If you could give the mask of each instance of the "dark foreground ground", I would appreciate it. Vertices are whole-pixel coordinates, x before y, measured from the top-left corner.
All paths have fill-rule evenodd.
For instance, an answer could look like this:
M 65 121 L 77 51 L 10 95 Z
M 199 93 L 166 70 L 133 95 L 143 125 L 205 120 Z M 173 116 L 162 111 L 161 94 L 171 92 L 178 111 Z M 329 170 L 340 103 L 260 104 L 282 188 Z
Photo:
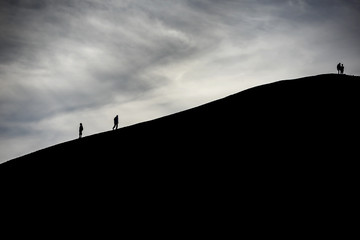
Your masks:
M 189 110 L 158 119 L 60 144 L 1 164 L 2 184 L 10 185 L 25 195 L 41 192 L 46 194 L 50 199 L 63 200 L 72 206 L 76 206 L 84 216 L 94 211 L 108 211 L 136 222 L 138 217 L 151 222 L 153 217 L 159 215 L 164 219 L 187 217 L 187 222 L 195 225 L 196 219 L 212 219 L 217 222 L 226 215 L 230 214 L 241 220 L 246 225 L 260 219 L 271 224 L 276 216 L 280 216 L 287 228 L 291 227 L 286 220 L 315 214 L 330 219 L 339 213 L 336 202 L 341 204 L 344 211 L 354 199 L 358 173 L 359 145 L 359 123 L 360 77 L 327 74 L 293 80 L 281 81 L 253 88 Z M 91 202 L 90 209 L 83 204 Z M 315 221 L 312 216 L 305 221 Z

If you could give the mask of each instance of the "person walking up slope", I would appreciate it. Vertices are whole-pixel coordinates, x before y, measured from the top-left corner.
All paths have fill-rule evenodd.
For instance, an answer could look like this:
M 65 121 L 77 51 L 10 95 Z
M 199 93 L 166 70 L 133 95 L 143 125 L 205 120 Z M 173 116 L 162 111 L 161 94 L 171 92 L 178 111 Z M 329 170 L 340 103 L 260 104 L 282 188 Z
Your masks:
M 113 129 L 118 129 L 118 115 L 116 115 L 116 117 L 114 119 L 114 125 L 112 129 L 115 130 Z

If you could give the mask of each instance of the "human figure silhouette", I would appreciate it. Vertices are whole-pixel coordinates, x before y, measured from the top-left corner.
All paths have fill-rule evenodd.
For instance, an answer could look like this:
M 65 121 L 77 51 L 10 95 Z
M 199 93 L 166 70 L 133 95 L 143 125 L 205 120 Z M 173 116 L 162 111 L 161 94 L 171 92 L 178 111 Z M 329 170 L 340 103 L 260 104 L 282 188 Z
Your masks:
M 79 130 L 79 139 L 82 137 L 83 127 L 82 123 L 80 123 Z
M 339 64 L 338 62 L 337 67 L 338 75 L 341 71 L 341 68 L 342 64 L 340 62 Z
M 341 64 L 341 69 L 340 67 L 341 74 L 344 74 L 344 66 L 345 65 Z
M 112 129 L 115 130 L 113 129 L 118 129 L 118 115 L 116 115 L 116 117 L 114 119 L 114 125 Z

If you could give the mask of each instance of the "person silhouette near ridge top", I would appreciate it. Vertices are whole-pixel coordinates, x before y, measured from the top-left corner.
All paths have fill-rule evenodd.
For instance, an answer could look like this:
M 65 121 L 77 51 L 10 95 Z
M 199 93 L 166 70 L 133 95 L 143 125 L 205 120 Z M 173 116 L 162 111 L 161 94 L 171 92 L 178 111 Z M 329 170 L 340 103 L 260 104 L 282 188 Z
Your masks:
M 115 130 L 113 129 L 118 129 L 118 115 L 116 115 L 116 117 L 114 119 L 114 125 L 112 129 Z
M 339 73 L 344 74 L 344 65 L 342 63 L 338 63 L 337 68 L 338 74 L 341 74 Z

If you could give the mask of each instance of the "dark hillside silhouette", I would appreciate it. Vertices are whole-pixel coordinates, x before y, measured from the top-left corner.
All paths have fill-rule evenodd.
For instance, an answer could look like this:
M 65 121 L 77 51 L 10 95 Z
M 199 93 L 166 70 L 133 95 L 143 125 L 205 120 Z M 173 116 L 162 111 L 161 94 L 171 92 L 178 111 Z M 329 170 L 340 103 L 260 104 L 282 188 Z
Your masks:
M 210 103 L 172 115 L 127 127 L 90 136 L 60 144 L 1 164 L 1 174 L 6 174 L 8 182 L 16 183 L 18 186 L 48 190 L 87 201 L 97 196 L 112 211 L 114 206 L 134 206 L 141 211 L 157 211 L 155 206 L 165 206 L 176 214 L 183 214 L 194 207 L 204 216 L 208 214 L 207 210 L 217 208 L 219 203 L 227 212 L 235 211 L 236 206 L 242 206 L 246 215 L 250 221 L 258 214 L 280 214 L 280 209 L 291 209 L 295 215 L 308 211 L 315 201 L 322 204 L 355 191 L 353 187 L 357 173 L 355 167 L 358 157 L 360 82 L 359 77 L 334 74 L 322 75 L 278 82 L 252 88 Z
M 56 174 L 57 169 L 66 172 L 72 169 L 99 168 L 106 170 L 116 169 L 120 171 L 125 167 L 165 169 L 169 167 L 183 168 L 189 170 L 194 167 L 204 167 L 211 162 L 218 163 L 239 164 L 251 164 L 252 160 L 256 161 L 266 158 L 286 159 L 318 154 L 322 156 L 339 153 L 343 158 L 348 152 L 339 152 L 331 146 L 341 147 L 345 141 L 349 147 L 356 142 L 359 121 L 358 110 L 360 82 L 358 77 L 342 75 L 329 74 L 286 81 L 281 81 L 253 88 L 207 104 L 185 111 L 151 121 L 138 124 L 120 129 L 114 132 L 110 131 L 57 145 L 7 162 L 1 165 L 4 170 L 20 172 L 39 169 Z M 112 151 L 118 149 L 117 154 Z

